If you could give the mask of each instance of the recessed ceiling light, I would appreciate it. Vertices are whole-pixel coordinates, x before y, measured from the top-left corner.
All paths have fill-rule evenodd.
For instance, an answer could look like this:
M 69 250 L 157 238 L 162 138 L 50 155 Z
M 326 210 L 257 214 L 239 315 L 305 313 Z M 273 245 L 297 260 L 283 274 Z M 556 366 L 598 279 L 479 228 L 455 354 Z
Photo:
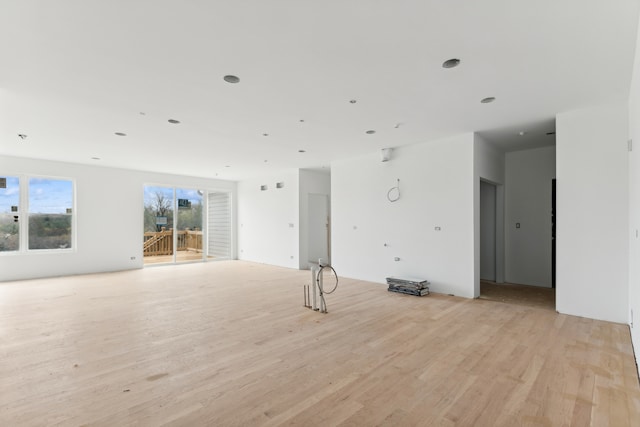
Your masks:
M 494 102 L 497 99 L 494 97 L 485 97 L 487 98 L 483 98 L 480 102 L 485 104 Z
M 269 162 L 267 161 L 269 160 L 264 160 L 265 163 Z
M 454 58 L 447 60 L 442 64 L 443 69 L 444 68 L 452 68 L 457 67 L 460 63 L 461 62 L 460 59 Z
M 298 121 L 302 123 L 306 121 L 304 119 L 300 119 L 300 120 Z
M 300 153 L 304 153 L 307 151 L 305 150 L 301 149 L 297 151 Z
M 527 134 L 527 132 L 525 131 L 520 131 L 518 134 L 518 135 L 523 136 Z
M 127 134 L 122 132 L 115 132 L 115 135 L 125 137 L 123 136 L 127 136 Z
M 92 160 L 99 160 L 102 158 L 96 157 L 91 157 Z
M 351 104 L 354 104 L 358 101 L 356 99 L 352 99 L 349 101 Z
M 374 130 L 368 130 L 364 133 L 369 134 L 374 134 L 377 132 Z
M 180 121 L 173 119 L 168 119 L 168 122 L 172 124 L 180 124 Z
M 23 140 L 27 138 L 27 135 L 25 134 L 18 134 L 17 136 L 21 139 Z
M 225 168 L 230 168 L 230 165 L 225 165 Z
M 267 133 L 263 133 L 263 137 L 264 136 L 266 137 L 270 135 Z
M 144 116 L 145 115 L 147 114 L 144 112 L 139 112 L 139 114 Z
M 240 81 L 239 77 L 238 77 L 234 75 L 225 75 L 223 78 L 226 82 L 236 84 L 234 83 L 238 83 Z

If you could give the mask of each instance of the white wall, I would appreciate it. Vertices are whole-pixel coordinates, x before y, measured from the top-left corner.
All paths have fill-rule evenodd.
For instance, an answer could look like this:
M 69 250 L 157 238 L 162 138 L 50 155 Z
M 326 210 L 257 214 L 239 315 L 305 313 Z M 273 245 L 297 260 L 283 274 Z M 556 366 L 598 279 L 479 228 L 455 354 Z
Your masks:
M 299 192 L 298 170 L 292 169 L 268 176 L 238 182 L 238 255 L 239 259 L 297 269 L 299 265 Z M 283 188 L 276 188 L 276 183 L 283 183 Z M 261 185 L 266 185 L 268 189 L 261 192 Z
M 145 184 L 157 184 L 209 190 L 235 190 L 235 182 L 135 171 L 40 160 L 0 156 L 0 173 L 10 175 L 35 175 L 75 179 L 76 188 L 77 244 L 73 253 L 54 253 L 6 254 L 0 255 L 0 281 L 123 270 L 141 268 L 143 264 L 142 244 L 143 224 L 143 189 Z
M 474 297 L 478 297 L 480 293 L 480 266 L 481 262 L 480 215 L 480 184 L 481 180 L 489 182 L 496 185 L 496 215 L 495 282 L 500 283 L 504 282 L 504 261 L 505 257 L 504 240 L 504 204 L 505 160 L 504 153 L 496 148 L 485 140 L 480 135 L 474 134 L 474 192 L 473 196 L 474 244 Z
M 552 181 L 555 176 L 555 147 L 545 147 L 536 149 L 511 152 L 506 154 L 505 236 L 506 240 L 505 273 L 506 281 L 512 283 L 545 287 L 552 287 L 552 223 L 551 219 L 552 201 Z M 520 223 L 520 228 L 516 228 L 516 223 Z
M 300 224 L 299 231 L 299 247 L 300 251 L 299 258 L 299 269 L 308 269 L 308 262 L 310 258 L 309 251 L 310 240 L 309 231 L 309 219 L 313 213 L 309 211 L 309 194 L 323 195 L 330 198 L 331 192 L 331 176 L 329 171 L 324 172 L 305 170 L 299 170 L 299 220 Z
M 629 229 L 628 233 L 629 239 L 629 309 L 633 311 L 633 323 L 631 329 L 631 334 L 635 350 L 636 360 L 640 364 L 640 238 L 638 234 L 640 230 L 640 29 L 639 29 L 636 46 L 635 60 L 629 102 L 629 136 L 633 141 L 633 150 L 629 153 Z
M 558 114 L 556 124 L 557 188 L 557 217 L 556 234 L 557 238 L 556 307 L 559 312 L 597 319 L 626 323 L 628 319 L 629 229 L 628 155 L 627 148 L 628 122 L 628 107 L 622 103 L 618 105 L 601 106 Z
M 380 162 L 380 152 L 375 151 L 368 155 L 333 162 L 331 167 L 332 221 L 332 262 L 339 275 L 381 283 L 389 276 L 405 276 L 423 278 L 431 281 L 431 291 L 453 294 L 470 298 L 474 296 L 474 139 L 472 133 L 435 141 L 397 148 L 389 162 Z M 393 204 L 387 200 L 387 191 L 396 185 L 396 179 L 400 179 L 401 198 Z M 394 257 L 399 257 L 400 261 L 394 261 Z

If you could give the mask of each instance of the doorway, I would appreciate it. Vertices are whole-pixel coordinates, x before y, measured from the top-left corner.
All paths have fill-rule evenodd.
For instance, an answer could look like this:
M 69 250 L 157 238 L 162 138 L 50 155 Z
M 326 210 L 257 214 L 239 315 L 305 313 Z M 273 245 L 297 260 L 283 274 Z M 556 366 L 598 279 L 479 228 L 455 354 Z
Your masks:
M 496 222 L 496 217 L 497 195 L 496 186 L 482 180 L 480 183 L 480 279 L 487 281 L 496 282 L 496 233 L 497 229 Z
M 205 254 L 203 243 L 204 239 L 203 232 L 204 213 L 203 196 L 203 190 L 177 188 L 158 186 L 144 186 L 144 222 L 143 253 L 145 265 L 203 261 Z
M 552 288 L 555 289 L 556 287 L 556 180 L 555 177 L 552 181 L 552 207 L 551 211 L 552 233 Z
M 329 209 L 329 197 L 324 194 L 308 194 L 308 228 L 307 232 L 308 238 L 308 262 L 317 263 L 321 257 L 325 262 L 330 263 L 330 244 Z

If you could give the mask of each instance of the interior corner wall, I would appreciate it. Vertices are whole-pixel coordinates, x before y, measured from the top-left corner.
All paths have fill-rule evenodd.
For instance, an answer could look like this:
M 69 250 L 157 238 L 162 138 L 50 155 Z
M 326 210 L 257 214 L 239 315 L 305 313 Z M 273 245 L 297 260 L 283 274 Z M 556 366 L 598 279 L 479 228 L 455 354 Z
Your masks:
M 238 258 L 244 260 L 296 269 L 299 267 L 299 179 L 297 169 L 291 169 L 277 174 L 250 179 L 238 182 Z M 264 185 L 267 190 L 262 190 Z M 280 182 L 281 188 L 277 187 Z
M 632 141 L 633 150 L 629 153 L 629 190 L 628 194 L 629 200 L 629 228 L 628 232 L 629 244 L 629 317 L 632 341 L 635 349 L 636 363 L 640 363 L 640 235 L 640 111 L 640 25 L 639 27 L 636 48 L 635 59 L 629 101 L 629 136 Z
M 558 114 L 556 121 L 557 196 L 556 245 L 556 307 L 558 312 L 597 319 L 624 323 L 628 321 L 629 230 L 628 154 L 627 147 L 628 125 L 628 107 L 623 103 L 613 105 L 605 105 Z
M 506 282 L 511 283 L 552 288 L 552 181 L 556 175 L 556 147 L 552 146 L 506 153 L 506 187 L 505 204 Z M 518 229 L 515 224 L 521 225 Z
M 326 195 L 330 200 L 331 190 L 331 176 L 329 172 L 321 172 L 301 169 L 299 172 L 299 261 L 298 269 L 308 269 L 309 247 L 308 225 L 309 215 L 309 194 L 315 194 Z
M 120 169 L 34 159 L 0 156 L 0 174 L 69 178 L 75 181 L 76 248 L 70 252 L 52 252 L 5 254 L 0 255 L 0 281 L 4 281 L 125 270 L 143 268 L 143 192 L 145 184 L 150 184 L 209 190 L 223 190 L 232 192 L 232 200 L 235 200 L 236 182 Z M 237 212 L 233 205 L 233 216 Z M 235 237 L 235 223 L 232 230 Z
M 478 134 L 474 134 L 474 174 L 473 178 L 474 188 L 473 204 L 474 238 L 474 297 L 478 297 L 480 293 L 480 271 L 481 253 L 480 230 L 481 226 L 480 209 L 480 196 L 481 192 L 480 181 L 482 180 L 496 185 L 496 207 L 495 211 L 496 215 L 495 268 L 495 282 L 500 283 L 504 282 L 504 264 L 505 260 L 504 237 L 504 194 L 505 172 L 505 156 L 503 152 L 497 149 Z
M 331 164 L 332 224 L 332 263 L 340 276 L 382 283 L 390 276 L 421 278 L 430 280 L 432 292 L 452 294 L 470 298 L 474 297 L 474 179 L 473 134 L 469 133 L 449 138 L 396 148 L 389 162 L 381 162 L 379 152 L 354 158 L 335 161 Z M 396 185 L 399 178 L 400 198 L 394 202 L 387 200 L 388 193 Z

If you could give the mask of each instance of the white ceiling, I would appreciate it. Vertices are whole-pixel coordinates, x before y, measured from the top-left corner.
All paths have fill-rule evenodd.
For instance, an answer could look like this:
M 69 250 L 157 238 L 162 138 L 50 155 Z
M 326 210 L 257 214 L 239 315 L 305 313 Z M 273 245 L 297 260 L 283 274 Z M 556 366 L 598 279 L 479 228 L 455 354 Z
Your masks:
M 639 0 L 376 0 L 231 0 L 227 1 L 181 0 L 0 0 L 0 154 L 235 180 L 278 169 L 327 167 L 332 160 L 475 130 L 507 151 L 552 144 L 555 113 L 628 97 L 639 7 Z M 459 67 L 445 70 L 441 63 L 450 58 L 462 59 Z M 242 79 L 235 85 L 222 80 L 229 73 Z M 494 104 L 480 104 L 481 98 L 496 97 Z M 169 124 L 167 119 L 178 119 L 180 124 Z

